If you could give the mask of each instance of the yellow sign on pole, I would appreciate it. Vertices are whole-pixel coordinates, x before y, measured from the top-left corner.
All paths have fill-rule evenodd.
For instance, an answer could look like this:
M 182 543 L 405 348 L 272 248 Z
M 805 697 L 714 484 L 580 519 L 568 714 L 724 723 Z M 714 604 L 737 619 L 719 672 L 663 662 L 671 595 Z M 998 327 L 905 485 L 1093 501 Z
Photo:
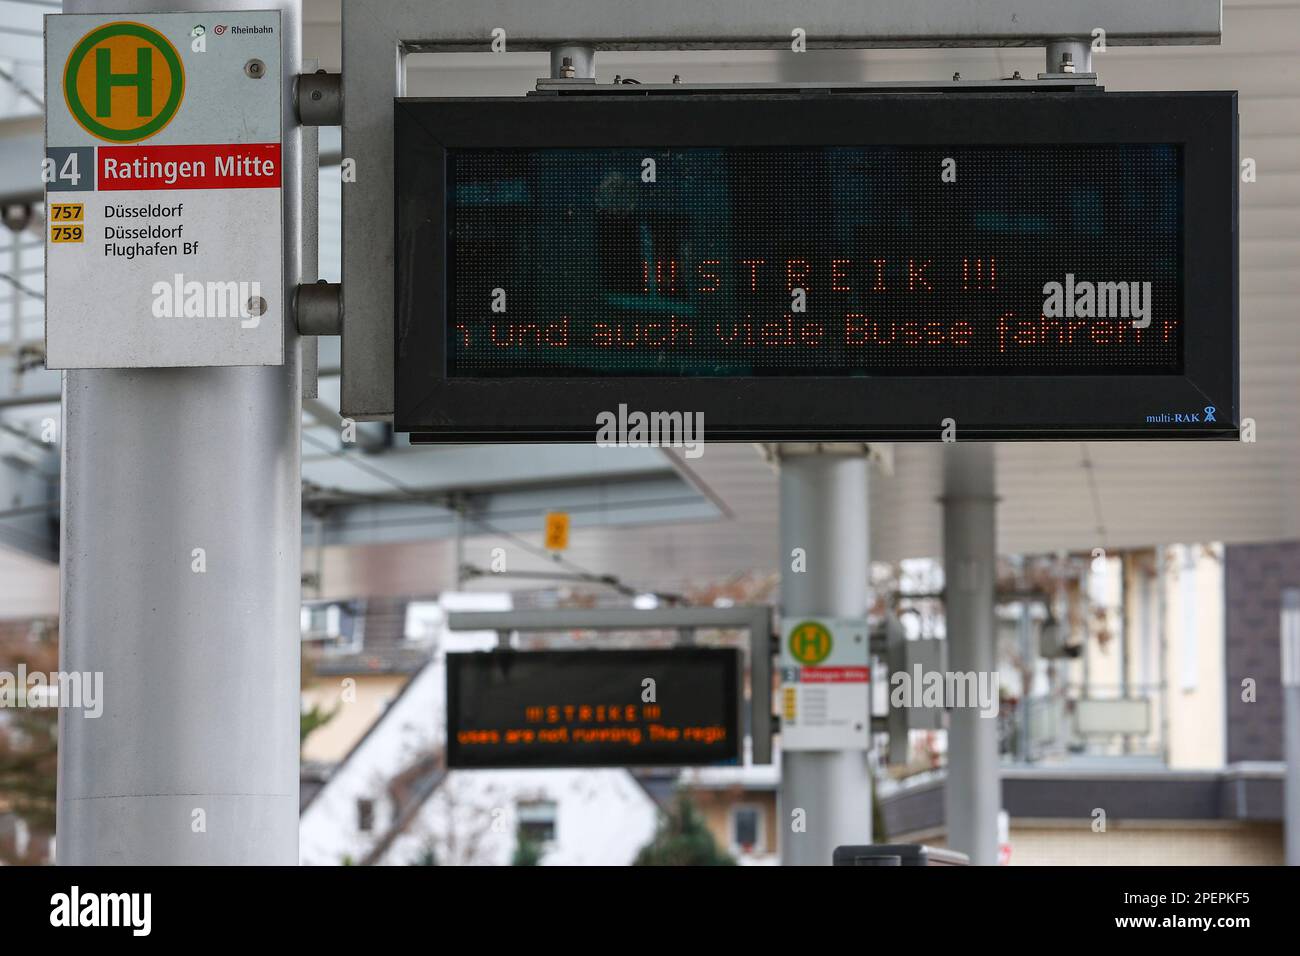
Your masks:
M 564 512 L 550 512 L 545 515 L 545 547 L 552 551 L 562 551 L 568 548 L 570 518 L 569 514 Z

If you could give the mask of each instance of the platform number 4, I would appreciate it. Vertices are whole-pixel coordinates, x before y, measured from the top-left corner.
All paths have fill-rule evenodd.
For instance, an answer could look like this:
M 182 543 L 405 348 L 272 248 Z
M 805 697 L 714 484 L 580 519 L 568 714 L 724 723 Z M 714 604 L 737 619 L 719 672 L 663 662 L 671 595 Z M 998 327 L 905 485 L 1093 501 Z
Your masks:
M 66 184 L 74 187 L 80 184 L 82 176 L 78 150 L 69 150 L 60 162 L 57 156 L 47 156 L 42 162 L 42 180 L 44 184 L 56 186 Z

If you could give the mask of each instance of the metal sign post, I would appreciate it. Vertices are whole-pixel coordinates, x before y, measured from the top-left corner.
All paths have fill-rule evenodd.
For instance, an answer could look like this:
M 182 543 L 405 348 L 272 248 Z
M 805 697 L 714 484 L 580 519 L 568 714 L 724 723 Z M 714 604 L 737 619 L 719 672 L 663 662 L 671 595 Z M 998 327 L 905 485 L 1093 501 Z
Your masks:
M 103 714 L 95 718 L 72 708 L 61 710 L 57 826 L 60 864 L 296 864 L 298 823 L 300 543 L 300 381 L 297 337 L 286 325 L 279 367 L 72 369 L 64 373 L 60 665 L 65 671 L 103 674 Z M 205 3 L 173 1 L 172 7 L 193 10 L 191 27 L 209 27 L 206 53 L 177 48 L 189 76 L 188 93 L 171 125 L 182 122 L 189 103 L 202 102 L 205 57 L 267 35 L 236 32 L 237 25 L 261 25 L 266 8 L 279 11 L 279 80 L 247 81 L 277 103 L 284 130 L 279 198 L 269 199 L 265 219 L 283 218 L 283 244 L 270 263 L 282 262 L 272 285 L 290 287 L 300 280 L 301 131 L 293 115 L 293 82 L 301 60 L 299 0 L 226 0 L 220 13 Z M 108 19 L 150 24 L 156 0 L 68 0 L 67 13 L 122 14 Z M 124 320 L 129 304 L 104 294 L 92 314 L 106 333 Z M 52 264 L 50 327 L 66 322 L 57 285 L 79 281 Z M 169 262 L 158 262 L 157 281 L 170 280 Z M 110 53 L 108 65 L 115 73 L 128 72 Z M 207 229 L 213 221 L 196 216 L 193 229 Z M 239 246 L 239 234 L 214 241 Z

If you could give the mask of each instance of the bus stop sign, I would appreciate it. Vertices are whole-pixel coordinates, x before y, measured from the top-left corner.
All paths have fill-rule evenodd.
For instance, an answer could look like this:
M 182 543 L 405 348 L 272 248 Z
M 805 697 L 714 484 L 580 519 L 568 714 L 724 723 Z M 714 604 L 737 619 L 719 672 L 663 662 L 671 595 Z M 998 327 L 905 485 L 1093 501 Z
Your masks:
M 279 12 L 207 12 L 124 15 L 51 15 L 46 17 L 46 149 L 43 167 L 48 215 L 46 242 L 46 365 L 53 369 L 252 365 L 283 364 L 285 302 L 282 233 L 282 121 Z

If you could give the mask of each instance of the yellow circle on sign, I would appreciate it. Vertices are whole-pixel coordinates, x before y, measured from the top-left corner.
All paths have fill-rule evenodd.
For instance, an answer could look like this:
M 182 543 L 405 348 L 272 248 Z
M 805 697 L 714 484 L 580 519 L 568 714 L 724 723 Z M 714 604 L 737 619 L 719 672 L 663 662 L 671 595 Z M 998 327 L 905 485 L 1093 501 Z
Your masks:
M 827 659 L 831 652 L 833 642 L 829 630 L 817 621 L 806 621 L 792 628 L 788 642 L 790 653 L 794 659 L 805 665 L 816 665 Z
M 185 71 L 175 47 L 161 33 L 144 24 L 122 21 L 99 26 L 80 40 L 69 55 L 64 72 L 64 96 L 73 119 L 92 136 L 112 142 L 131 143 L 150 137 L 165 127 L 177 113 L 184 95 Z

